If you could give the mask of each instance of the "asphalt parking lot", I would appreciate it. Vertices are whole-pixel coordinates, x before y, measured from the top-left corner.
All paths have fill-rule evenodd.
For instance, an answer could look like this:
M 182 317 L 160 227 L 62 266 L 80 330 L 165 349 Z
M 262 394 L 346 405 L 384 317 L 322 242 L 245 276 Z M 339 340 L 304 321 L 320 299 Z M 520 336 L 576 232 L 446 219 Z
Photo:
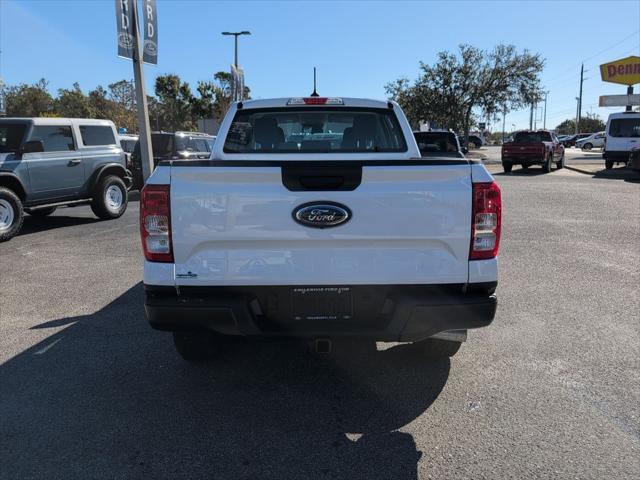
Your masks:
M 150 330 L 143 317 L 137 200 L 133 199 L 125 216 L 115 221 L 97 221 L 87 207 L 59 209 L 52 218 L 27 218 L 22 234 L 0 247 L 0 478 L 137 478 L 304 479 L 550 478 L 637 479 L 640 469 L 640 182 L 629 175 L 589 175 L 566 169 L 545 175 L 537 167 L 525 172 L 515 167 L 512 175 L 495 175 L 503 190 L 504 218 L 497 317 L 491 327 L 469 333 L 469 340 L 452 360 L 426 361 L 409 345 L 380 345 L 378 352 L 339 352 L 327 359 L 310 356 L 301 345 L 273 343 L 239 346 L 208 365 L 192 366 L 182 361 L 174 351 L 169 334 Z

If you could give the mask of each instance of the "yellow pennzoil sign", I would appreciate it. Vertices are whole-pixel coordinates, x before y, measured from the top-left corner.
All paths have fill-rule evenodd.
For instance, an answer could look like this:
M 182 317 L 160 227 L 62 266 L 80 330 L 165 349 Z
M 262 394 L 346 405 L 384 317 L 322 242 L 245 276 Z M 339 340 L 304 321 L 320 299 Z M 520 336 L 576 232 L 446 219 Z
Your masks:
M 601 65 L 600 66 L 601 76 L 602 80 L 606 82 L 617 83 L 627 85 L 633 85 L 640 82 L 640 57 L 636 56 L 631 56 Z

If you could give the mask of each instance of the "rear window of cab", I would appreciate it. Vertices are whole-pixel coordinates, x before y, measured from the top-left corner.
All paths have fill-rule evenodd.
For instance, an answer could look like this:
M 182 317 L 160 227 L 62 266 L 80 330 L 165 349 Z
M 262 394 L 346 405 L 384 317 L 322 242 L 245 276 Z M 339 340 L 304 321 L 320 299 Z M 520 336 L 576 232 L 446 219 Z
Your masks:
M 393 110 L 368 108 L 326 107 L 288 107 L 269 109 L 252 109 L 240 110 L 236 113 L 225 140 L 223 151 L 227 153 L 332 153 L 394 152 L 407 152 L 407 146 L 403 133 Z

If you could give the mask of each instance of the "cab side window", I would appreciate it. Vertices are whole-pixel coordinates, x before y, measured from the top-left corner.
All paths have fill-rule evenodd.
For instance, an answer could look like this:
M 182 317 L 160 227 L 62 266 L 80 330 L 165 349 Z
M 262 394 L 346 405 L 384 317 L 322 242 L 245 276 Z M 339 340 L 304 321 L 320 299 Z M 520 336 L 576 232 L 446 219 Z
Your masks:
M 108 126 L 86 125 L 82 125 L 79 127 L 84 146 L 97 146 L 116 145 L 115 137 L 112 128 Z
M 194 151 L 201 152 L 210 152 L 210 149 L 208 144 L 205 139 L 193 139 L 192 141 L 193 143 Z
M 45 152 L 68 151 L 72 151 L 76 149 L 73 137 L 71 126 L 34 126 L 30 139 L 31 140 L 39 140 L 43 142 Z

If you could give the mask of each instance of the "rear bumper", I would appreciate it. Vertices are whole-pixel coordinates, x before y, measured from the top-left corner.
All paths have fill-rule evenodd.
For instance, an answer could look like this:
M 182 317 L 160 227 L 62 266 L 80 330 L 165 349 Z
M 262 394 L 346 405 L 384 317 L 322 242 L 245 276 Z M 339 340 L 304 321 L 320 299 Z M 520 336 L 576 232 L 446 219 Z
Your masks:
M 509 156 L 505 155 L 502 158 L 502 162 L 505 162 L 513 164 L 526 165 L 534 165 L 541 164 L 545 163 L 545 159 L 544 159 L 539 156 L 523 156 L 513 155 Z
M 613 161 L 617 162 L 621 162 L 628 163 L 630 155 L 630 151 L 609 151 L 605 150 L 602 155 L 604 159 Z
M 459 285 L 360 285 L 350 287 L 352 294 L 353 317 L 348 320 L 293 320 L 291 294 L 292 287 L 284 286 L 232 287 L 182 287 L 178 290 L 174 287 L 145 285 L 145 316 L 154 329 L 170 331 L 188 331 L 209 330 L 228 335 L 267 337 L 354 337 L 374 339 L 380 341 L 418 341 L 449 330 L 462 330 L 487 326 L 493 321 L 497 306 L 495 292 L 496 282 L 479 284 Z

